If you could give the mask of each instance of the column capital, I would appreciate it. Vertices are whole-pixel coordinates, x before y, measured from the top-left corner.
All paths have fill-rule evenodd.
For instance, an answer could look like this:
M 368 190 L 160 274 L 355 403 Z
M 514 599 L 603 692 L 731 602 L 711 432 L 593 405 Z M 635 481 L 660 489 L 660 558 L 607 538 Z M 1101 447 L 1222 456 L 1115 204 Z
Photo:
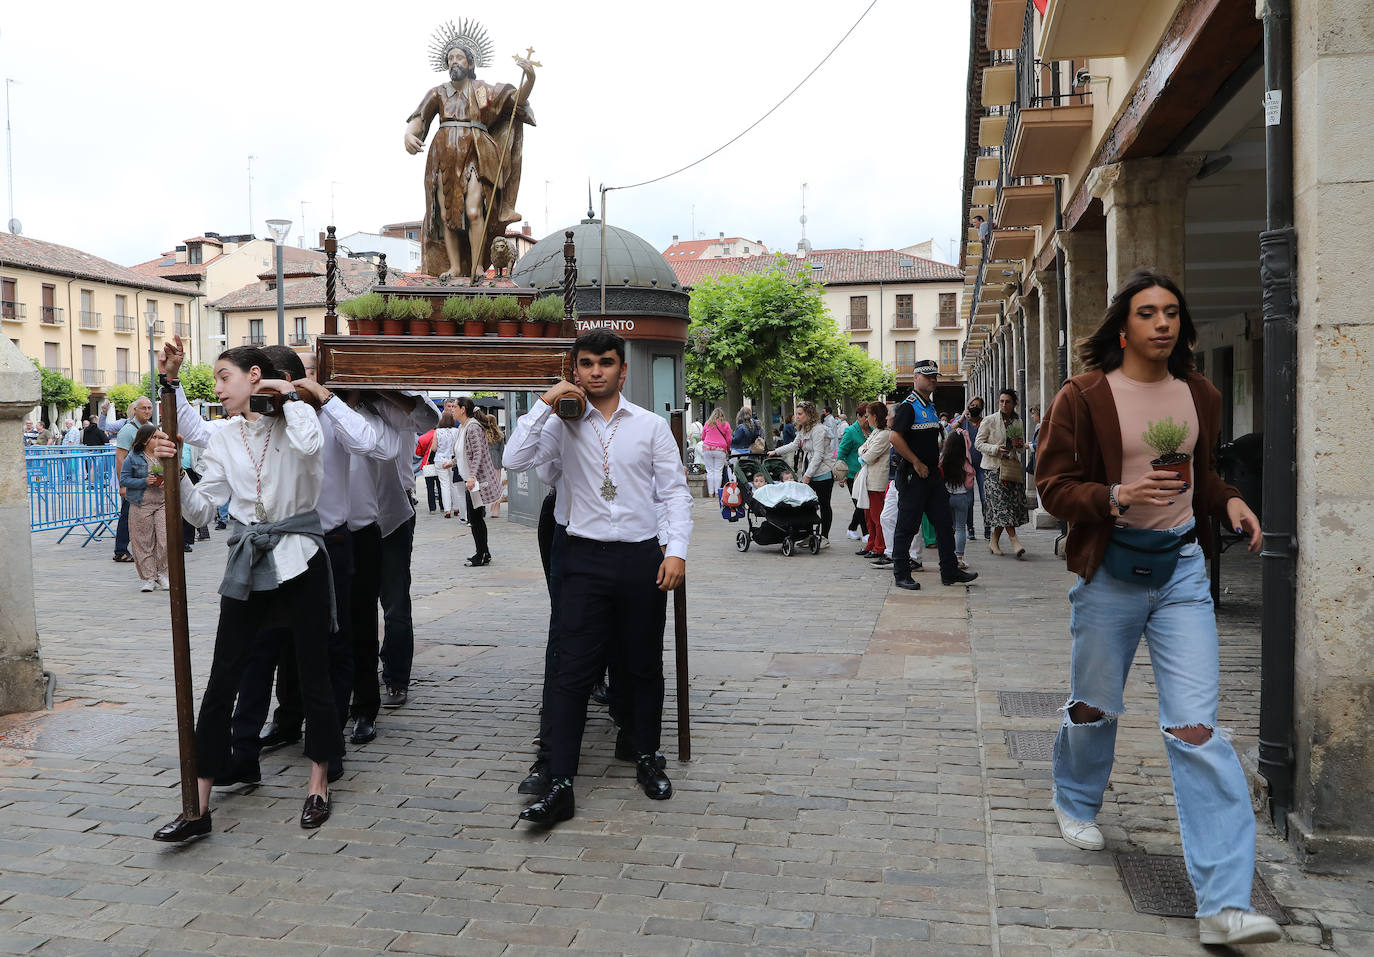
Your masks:
M 1092 195 L 1102 201 L 1105 213 L 1115 206 L 1130 206 L 1179 199 L 1204 162 L 1205 155 L 1201 153 L 1186 153 L 1170 156 L 1141 158 L 1097 167 L 1090 171 L 1087 181 L 1088 188 Z

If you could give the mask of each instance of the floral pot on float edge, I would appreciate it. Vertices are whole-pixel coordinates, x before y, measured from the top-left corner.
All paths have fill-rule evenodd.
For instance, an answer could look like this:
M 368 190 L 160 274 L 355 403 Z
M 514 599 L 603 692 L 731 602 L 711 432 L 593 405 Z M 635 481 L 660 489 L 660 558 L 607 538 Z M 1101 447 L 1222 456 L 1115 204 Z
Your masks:
M 404 300 L 408 308 L 407 327 L 409 335 L 415 337 L 426 337 L 432 334 L 431 318 L 432 314 L 432 307 L 428 299 L 416 298 Z
M 409 318 L 409 307 L 404 300 L 389 296 L 386 300 L 385 310 L 381 319 L 383 335 L 399 336 L 404 335 Z
M 1170 416 L 1161 420 L 1149 422 L 1141 440 L 1157 453 L 1157 457 L 1150 462 L 1153 469 L 1176 472 L 1184 482 L 1191 483 L 1191 454 L 1179 451 L 1188 437 L 1189 427 L 1187 423 L 1177 423 Z
M 480 331 L 470 332 L 465 330 L 465 335 L 485 335 L 488 331 L 495 333 L 496 331 L 493 314 L 495 302 L 491 297 L 484 295 L 473 296 L 467 298 L 473 312 L 473 322 L 481 326 Z M 476 329 L 475 325 L 470 327 L 465 322 L 465 329 Z
M 385 312 L 386 304 L 384 299 L 379 293 L 371 292 L 341 303 L 339 309 L 349 320 L 349 334 L 374 335 L 381 333 L 381 324 L 378 318 Z
M 521 309 L 518 300 L 513 296 L 499 296 L 493 302 L 492 316 L 496 320 L 498 337 L 516 337 L 520 335 L 520 328 L 522 317 Z
M 548 337 L 556 334 L 563 318 L 563 299 L 559 296 L 550 294 L 538 297 L 527 307 L 526 328 L 525 335 Z
M 450 296 L 444 300 L 441 309 L 442 319 L 435 322 L 439 335 L 457 335 L 460 329 L 464 336 L 483 335 L 483 324 L 475 319 L 470 300 L 468 296 Z

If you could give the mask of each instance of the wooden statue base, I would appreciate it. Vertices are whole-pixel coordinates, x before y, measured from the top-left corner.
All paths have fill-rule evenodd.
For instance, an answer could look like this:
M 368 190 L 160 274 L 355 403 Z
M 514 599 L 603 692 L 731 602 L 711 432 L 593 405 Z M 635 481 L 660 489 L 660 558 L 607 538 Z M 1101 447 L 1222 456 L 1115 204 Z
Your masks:
M 316 347 L 318 379 L 329 389 L 401 389 L 421 391 L 445 389 L 540 392 L 571 373 L 570 349 L 573 340 L 564 338 L 424 337 L 369 335 L 319 336 Z

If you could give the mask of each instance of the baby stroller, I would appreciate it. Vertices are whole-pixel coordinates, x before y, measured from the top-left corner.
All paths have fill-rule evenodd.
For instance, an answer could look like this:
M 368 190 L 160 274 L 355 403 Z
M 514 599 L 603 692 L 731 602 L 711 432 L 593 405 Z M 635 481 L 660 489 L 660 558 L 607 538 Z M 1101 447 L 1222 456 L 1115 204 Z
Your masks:
M 747 552 L 752 542 L 762 545 L 780 544 L 783 556 L 790 556 L 801 547 L 808 547 L 813 555 L 819 553 L 821 528 L 818 497 L 808 485 L 795 482 L 775 482 L 755 490 L 749 482 L 741 485 L 745 498 L 747 528 L 736 533 L 736 544 L 739 551 Z M 757 466 L 766 470 L 772 460 L 765 460 Z

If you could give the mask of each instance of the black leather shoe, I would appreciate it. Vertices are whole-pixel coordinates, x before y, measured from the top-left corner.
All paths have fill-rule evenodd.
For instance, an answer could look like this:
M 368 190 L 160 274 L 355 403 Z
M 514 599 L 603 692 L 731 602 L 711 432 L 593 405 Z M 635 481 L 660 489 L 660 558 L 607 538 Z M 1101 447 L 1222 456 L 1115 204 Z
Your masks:
M 520 820 L 540 825 L 552 825 L 573 817 L 575 808 L 574 792 L 571 783 L 560 781 L 552 783 L 546 793 L 538 800 L 521 811 L 519 815 Z
M 483 567 L 491 564 L 491 558 L 490 554 L 479 555 L 475 555 L 465 560 L 463 564 L 467 567 Z
M 638 761 L 636 767 L 636 777 L 647 797 L 656 800 L 666 800 L 672 796 L 672 785 L 662 768 L 657 763 L 656 756 L 644 755 Z
M 622 728 L 617 735 L 614 754 L 617 759 L 632 763 L 637 763 L 639 759 L 627 730 Z M 661 770 L 666 767 L 666 757 L 660 752 L 655 752 L 655 760 L 657 767 Z
M 904 578 L 899 578 L 895 580 L 896 587 L 914 591 L 921 588 L 920 584 L 909 577 Z
M 357 717 L 349 741 L 354 744 L 362 744 L 372 741 L 377 735 L 374 719 L 363 717 Z
M 518 786 L 518 793 L 525 795 L 543 795 L 549 790 L 550 780 L 547 762 L 537 759 L 531 766 L 528 776 Z
M 261 780 L 260 765 L 256 761 L 250 764 L 246 763 L 233 765 L 229 772 L 215 777 L 213 783 L 214 787 L 228 787 L 240 784 L 257 785 Z
M 311 794 L 305 800 L 300 819 L 300 826 L 304 829 L 314 829 L 319 827 L 329 819 L 331 812 L 330 804 L 326 797 L 319 795 Z
M 182 842 L 211 833 L 212 827 L 211 812 L 207 811 L 198 818 L 189 821 L 180 815 L 172 821 L 158 829 L 153 836 L 154 840 L 172 843 Z
M 273 720 L 259 738 L 260 749 L 265 752 L 274 750 L 284 746 L 296 743 L 301 740 L 301 733 L 298 728 L 293 732 L 286 730 Z
M 408 689 L 403 686 L 396 686 L 386 685 L 381 698 L 381 705 L 387 709 L 397 708 L 405 705 L 408 699 Z
M 962 569 L 957 569 L 954 575 L 950 577 L 942 577 L 942 582 L 945 586 L 971 582 L 978 578 L 978 573 L 974 572 L 970 572 Z
M 332 784 L 340 779 L 343 775 L 344 771 L 342 758 L 330 760 L 327 770 L 327 781 Z
M 609 704 L 609 688 L 605 682 L 599 681 L 594 684 L 590 693 L 591 700 L 599 704 L 604 706 Z

